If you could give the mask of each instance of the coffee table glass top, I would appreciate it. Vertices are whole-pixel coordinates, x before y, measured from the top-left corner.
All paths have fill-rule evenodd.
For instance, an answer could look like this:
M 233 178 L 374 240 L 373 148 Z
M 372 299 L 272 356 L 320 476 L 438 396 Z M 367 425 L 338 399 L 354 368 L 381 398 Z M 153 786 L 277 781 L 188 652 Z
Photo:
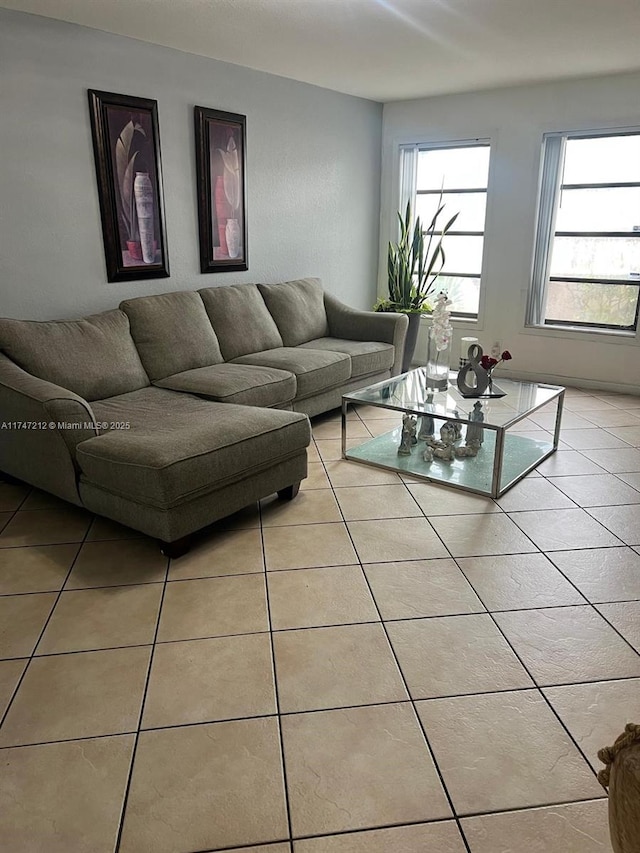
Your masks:
M 455 384 L 455 378 L 446 391 L 433 391 L 426 388 L 426 369 L 422 367 L 362 389 L 345 394 L 343 398 L 353 403 L 383 407 L 416 414 L 426 413 L 451 420 L 468 422 L 475 403 L 481 399 L 484 415 L 484 426 L 506 428 L 522 419 L 535 410 L 558 397 L 563 391 L 562 387 L 538 383 L 499 379 L 495 383 L 506 395 L 500 398 L 463 398 Z

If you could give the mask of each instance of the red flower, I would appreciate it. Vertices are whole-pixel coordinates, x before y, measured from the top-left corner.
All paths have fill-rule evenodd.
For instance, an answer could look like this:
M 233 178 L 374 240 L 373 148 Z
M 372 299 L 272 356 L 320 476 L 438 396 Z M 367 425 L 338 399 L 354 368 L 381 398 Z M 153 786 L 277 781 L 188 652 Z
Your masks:
M 483 369 L 489 371 L 497 365 L 498 361 L 494 358 L 486 354 L 481 357 L 481 365 Z
M 502 353 L 501 358 L 504 362 L 505 361 L 513 359 L 511 353 L 507 350 L 506 350 Z

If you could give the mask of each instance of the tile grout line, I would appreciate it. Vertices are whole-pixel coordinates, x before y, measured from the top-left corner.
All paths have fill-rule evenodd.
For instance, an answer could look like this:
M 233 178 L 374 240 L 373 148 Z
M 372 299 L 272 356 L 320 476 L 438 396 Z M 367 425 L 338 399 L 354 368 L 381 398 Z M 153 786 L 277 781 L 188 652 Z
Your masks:
M 14 519 L 30 495 L 34 491 L 31 487 L 25 496 L 19 502 L 17 507 L 13 510 L 7 510 L 9 517 L 5 523 L 0 528 L 0 536 Z M 13 483 L 0 479 L 0 484 L 11 485 L 21 485 L 19 484 Z
M 158 581 L 142 581 L 130 583 L 106 584 L 82 587 L 71 587 L 63 586 L 62 591 L 67 592 L 83 592 L 87 591 L 116 589 L 124 587 L 150 586 L 163 584 L 164 580 Z M 570 548 L 568 549 L 555 549 L 546 551 L 508 552 L 494 555 L 480 554 L 459 555 L 458 559 L 472 559 L 495 556 L 524 556 L 534 553 L 541 553 L 545 555 L 559 553 L 563 554 L 578 550 L 586 550 L 582 548 Z M 231 573 L 223 575 L 199 575 L 192 578 L 177 578 L 168 580 L 169 584 L 183 583 L 194 580 L 213 580 L 226 577 L 241 577 L 263 573 L 262 570 L 247 572 Z M 338 568 L 355 563 L 346 564 L 341 563 L 318 566 L 311 566 L 300 569 L 287 568 L 283 569 L 267 570 L 267 574 L 294 571 L 311 570 L 329 568 Z M 9 598 L 21 596 L 38 595 L 49 593 L 57 593 L 59 589 L 41 589 L 24 592 L 0 593 L 0 598 Z M 640 546 L 630 546 L 622 543 L 617 545 L 599 546 L 588 549 L 594 551 L 604 551 L 622 547 L 632 550 Z M 428 560 L 451 559 L 450 555 L 445 557 L 415 558 L 405 560 L 401 562 L 420 562 Z M 386 565 L 399 561 L 395 560 L 370 560 L 365 565 Z M 595 604 L 619 603 L 640 600 L 640 596 L 638 599 L 619 599 L 599 601 Z M 131 540 L 123 539 L 121 540 L 109 540 L 109 542 L 126 542 Z M 64 543 L 65 544 L 81 546 L 82 542 Z M 456 514 L 451 517 L 469 517 L 466 515 Z M 43 546 L 19 546 L 23 547 L 45 547 Z M 498 516 L 498 513 L 490 513 L 491 516 Z M 517 609 L 536 609 L 534 608 L 513 608 Z M 390 519 L 397 522 L 403 519 Z M 421 516 L 416 516 L 412 518 L 421 518 Z M 307 526 L 305 525 L 290 525 L 294 526 Z M 343 522 L 331 522 L 340 524 Z
M 626 599 L 617 601 L 597 602 L 593 602 L 586 597 L 571 579 L 553 559 L 552 556 L 546 555 L 549 560 L 556 569 L 587 601 L 589 605 L 601 619 L 603 619 L 638 656 L 640 656 L 640 649 L 636 649 L 633 645 L 607 617 L 597 609 L 597 605 L 632 603 L 640 599 Z M 548 552 L 552 555 L 555 553 L 567 553 L 565 552 Z M 630 546 L 625 545 L 624 547 L 629 548 L 633 552 Z M 574 549 L 578 551 L 584 549 Z
M 566 552 L 576 550 L 584 550 L 584 548 L 544 549 L 536 545 L 535 541 L 523 528 L 515 518 L 511 518 L 511 515 L 517 516 L 525 511 L 509 513 L 508 515 L 521 532 L 532 542 L 538 552 L 545 554 L 560 551 Z M 616 538 L 617 542 L 609 545 L 595 546 L 588 550 L 596 550 L 604 548 L 615 548 L 627 545 L 623 541 L 609 530 L 605 525 L 595 518 L 586 510 L 578 504 L 575 509 L 585 513 L 591 520 L 595 522 L 608 533 Z M 569 507 L 564 509 L 534 510 L 527 511 L 536 513 L 549 512 L 575 511 Z M 636 506 L 635 504 L 630 506 Z
M 77 553 L 72 560 L 64 581 L 57 593 L 55 600 L 40 632 L 33 646 L 31 654 L 21 659 L 27 659 L 27 663 L 11 695 L 11 697 L 0 719 L 0 732 L 2 728 L 19 690 L 35 656 L 36 650 L 43 637 L 64 590 L 64 585 L 68 579 L 73 569 L 81 551 L 92 523 L 88 523 L 83 540 L 79 543 L 72 543 L 78 545 Z
M 545 684 L 539 686 L 534 683 L 527 686 L 484 691 L 475 691 L 468 693 L 418 697 L 413 698 L 409 695 L 404 699 L 390 700 L 350 705 L 341 705 L 303 710 L 280 712 L 280 717 L 299 716 L 333 711 L 352 710 L 368 707 L 383 707 L 388 705 L 411 704 L 415 702 L 426 702 L 474 697 L 490 696 L 510 693 L 537 692 L 566 687 L 578 687 L 613 682 L 640 681 L 640 676 L 624 676 L 615 678 L 599 679 L 591 681 Z M 161 731 L 248 720 L 266 719 L 276 716 L 272 712 L 239 717 L 232 717 L 155 726 L 141 729 L 140 733 L 155 731 Z M 19 744 L 8 745 L 0 748 L 0 755 L 3 750 L 16 749 L 60 743 L 70 743 L 87 740 L 95 740 L 137 734 L 136 730 L 120 732 L 111 732 L 103 734 L 63 738 Z M 521 808 L 535 808 L 538 806 L 525 806 Z M 381 624 L 377 622 L 368 624 Z
M 406 694 L 411 705 L 415 719 L 422 734 L 429 754 L 453 818 L 456 823 L 460 837 L 468 853 L 472 853 L 463 831 L 450 793 L 445 783 L 443 775 L 436 758 L 435 754 L 418 713 L 403 672 L 390 639 L 374 594 L 363 566 L 354 541 L 341 508 L 339 507 L 343 520 L 353 548 L 358 558 L 361 572 L 379 617 L 381 626 Z M 450 553 L 444 542 L 440 540 L 447 553 Z M 430 525 L 436 536 L 440 539 L 434 528 Z M 336 501 L 335 489 L 332 488 Z M 408 490 L 407 485 L 403 484 Z
M 276 845 L 287 845 L 290 853 L 293 849 L 292 845 L 293 843 L 290 839 L 286 841 L 275 841 L 260 842 L 250 845 L 249 849 L 245 844 L 220 847 L 213 847 L 199 848 L 195 850 L 184 851 L 184 853 L 245 853 L 248 849 L 252 851 L 255 849 L 259 851 L 268 847 Z
M 604 620 L 638 656 L 640 656 L 640 649 L 635 648 L 632 644 L 610 620 L 606 615 L 600 612 L 595 604 L 591 604 L 591 606 L 596 612 L 599 617 Z M 601 605 L 610 603 L 619 604 L 632 603 L 634 602 L 623 601 L 618 602 L 606 602 L 598 603 Z M 619 680 L 617 679 L 606 679 L 609 680 Z
M 20 511 L 30 496 L 33 492 L 33 488 L 27 484 L 25 484 L 27 487 L 27 492 L 19 502 L 17 507 L 13 510 L 7 510 L 7 512 L 12 513 L 11 518 L 7 521 L 7 525 L 11 521 L 14 515 L 19 511 Z M 0 484 L 5 485 L 17 487 L 19 488 L 21 485 L 21 481 L 14 483 L 4 480 L 0 475 Z
M 429 521 L 433 518 L 466 518 L 472 516 L 493 516 L 498 517 L 524 514 L 526 512 L 554 512 L 564 510 L 581 509 L 588 514 L 588 509 L 604 508 L 639 507 L 640 503 L 604 505 L 584 508 L 577 504 L 573 507 L 532 510 L 503 510 L 499 507 L 495 512 L 433 514 L 426 516 L 420 507 L 420 515 L 410 516 L 395 516 L 370 519 L 350 519 L 344 523 L 351 523 L 362 521 L 400 521 L 406 518 L 425 518 Z M 25 548 L 38 547 L 50 547 L 58 545 L 101 544 L 120 542 L 139 541 L 127 538 L 123 539 L 102 540 L 86 542 L 82 540 L 59 542 L 38 543 L 37 545 L 0 546 L 0 554 Z M 299 522 L 295 524 L 267 525 L 265 529 L 270 530 L 277 530 L 289 527 L 321 527 L 326 525 L 340 523 L 335 521 L 322 521 L 318 522 Z M 378 486 L 396 486 L 401 484 L 369 484 L 368 486 L 336 487 L 340 490 L 347 488 L 374 488 Z M 134 584 L 116 584 L 127 586 L 134 586 L 152 583 L 162 583 L 162 581 L 139 581 Z M 310 489 L 309 492 L 324 492 L 330 489 Z M 600 548 L 620 547 L 620 545 L 594 546 Z M 425 481 L 424 485 L 431 485 L 438 487 L 438 483 Z M 619 541 L 621 545 L 627 545 L 617 535 L 612 533 Z M 75 589 L 88 589 L 101 587 L 80 587 Z M 574 548 L 564 549 L 550 549 L 553 550 L 580 550 Z M 602 522 L 592 516 L 593 520 L 604 526 Z M 488 556 L 482 554 L 464 556 Z M 176 579 L 169 582 L 174 583 L 182 579 Z M 637 545 L 628 547 L 640 547 L 640 541 Z M 510 552 L 514 553 L 532 553 L 530 552 Z M 407 489 L 409 484 L 402 483 Z M 414 486 L 423 484 L 410 483 Z
M 347 836 L 363 832 L 368 832 L 387 829 L 401 828 L 407 826 L 435 825 L 453 821 L 451 817 L 445 817 L 426 821 L 420 820 L 397 824 L 387 824 L 378 826 L 372 829 L 362 829 L 342 830 L 334 833 L 297 836 L 295 840 L 319 839 L 336 836 Z M 481 812 L 465 813 L 461 819 L 480 817 L 497 814 L 505 814 L 522 811 L 583 803 L 601 802 L 606 801 L 608 797 L 603 797 L 546 803 L 539 806 L 532 806 L 517 807 L 510 809 L 504 809 L 493 812 Z
M 486 610 L 495 626 L 504 638 L 514 654 L 517 658 L 525 671 L 532 680 L 534 687 L 552 712 L 585 761 L 589 769 L 597 776 L 597 773 L 593 769 L 585 754 L 575 739 L 554 708 L 551 703 L 538 684 L 537 680 L 533 676 L 520 657 L 506 635 L 502 630 L 490 611 Z M 471 852 L 459 821 L 457 813 L 453 806 L 453 802 L 451 799 L 445 784 L 434 754 L 429 742 L 425 728 L 422 723 L 422 721 L 417 713 L 414 704 L 414 711 L 421 727 L 426 741 L 430 751 L 432 754 L 432 758 L 437 769 L 444 789 L 450 802 L 453 814 L 455 815 L 459 830 L 470 853 Z M 411 694 L 404 678 L 400 664 L 395 654 L 395 651 L 386 630 L 386 626 L 381 617 L 381 621 L 386 634 L 388 643 L 392 650 L 397 665 L 400 672 L 408 694 L 411 698 Z M 545 552 L 538 548 L 533 541 L 523 529 L 517 524 L 521 531 L 532 544 L 535 547 L 536 551 L 544 554 Z M 464 576 L 468 583 L 471 583 L 453 555 L 452 558 L 457 566 L 462 571 Z M 363 569 L 363 574 L 365 575 L 366 581 L 377 608 L 377 603 L 370 587 L 368 579 Z M 483 601 L 482 597 L 475 588 L 471 585 L 483 605 L 486 608 L 485 602 Z M 441 540 L 444 547 L 450 554 L 450 552 L 445 543 Z M 595 610 L 594 606 L 590 604 L 588 605 Z M 348 526 L 347 527 L 348 532 L 351 536 Z M 352 543 L 355 547 L 355 543 Z M 413 705 L 413 698 L 412 700 L 411 699 Z
M 597 772 L 592 766 L 584 751 L 575 738 L 556 710 L 533 674 L 519 655 L 515 647 L 500 625 L 494 617 L 493 613 L 488 611 L 489 616 L 511 650 L 520 663 L 524 670 L 531 679 L 535 688 L 560 724 L 584 760 L 589 770 L 597 777 Z M 481 594 L 476 589 L 476 593 L 484 605 Z M 555 685 L 546 685 L 546 687 L 557 686 Z M 458 566 L 463 573 L 464 574 L 462 567 Z M 588 606 L 593 608 L 593 604 Z
M 138 721 L 133 744 L 125 788 L 122 798 L 120 811 L 114 847 L 114 853 L 119 853 L 126 813 L 133 776 L 135 762 L 141 731 L 142 723 L 152 668 L 157 637 L 162 614 L 171 560 L 166 557 L 165 577 L 159 603 L 153 640 L 151 646 L 144 687 L 141 699 Z
M 413 827 L 437 825 L 452 822 L 453 817 L 446 817 L 427 820 L 410 821 L 401 823 L 382 824 L 372 828 L 358 828 L 318 834 L 307 834 L 293 837 L 289 844 L 295 841 L 318 840 L 337 837 L 343 838 L 362 833 L 409 827 Z M 475 812 L 465 813 L 461 819 L 465 820 L 471 818 L 482 817 L 549 808 L 582 804 L 606 802 L 607 796 L 593 798 L 581 799 L 545 803 L 538 806 L 524 806 L 490 812 Z M 230 847 L 199 849 L 188 853 L 226 853 L 226 851 L 247 851 L 246 845 L 235 845 Z M 259 849 L 270 845 L 274 842 L 261 842 L 250 847 L 252 851 L 254 847 Z M 275 842 L 277 844 L 283 844 L 288 842 Z
M 262 505 L 258 503 L 259 510 L 260 532 L 264 580 L 265 600 L 267 613 L 269 641 L 270 645 L 276 716 L 282 773 L 283 789 L 285 809 L 288 832 L 288 841 L 290 850 L 293 850 L 292 840 L 293 836 L 292 822 L 287 770 L 285 757 L 284 740 L 282 729 L 282 718 L 278 685 L 277 668 L 272 622 L 268 577 L 266 565 L 266 552 L 264 540 L 262 518 Z

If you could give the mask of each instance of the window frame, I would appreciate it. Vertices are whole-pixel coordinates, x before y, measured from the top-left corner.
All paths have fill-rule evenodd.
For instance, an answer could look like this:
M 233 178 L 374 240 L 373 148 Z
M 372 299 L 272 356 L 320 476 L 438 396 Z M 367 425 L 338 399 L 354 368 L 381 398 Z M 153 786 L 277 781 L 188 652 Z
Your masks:
M 412 210 L 416 209 L 416 201 L 419 195 L 439 195 L 441 189 L 417 190 L 418 160 L 421 151 L 451 150 L 478 147 L 489 148 L 489 164 L 485 188 L 468 188 L 458 187 L 444 190 L 444 194 L 460 194 L 483 193 L 486 201 L 484 227 L 483 231 L 466 231 L 451 229 L 446 236 L 469 236 L 482 238 L 482 257 L 481 268 L 478 273 L 460 273 L 442 272 L 442 276 L 476 279 L 480 281 L 477 313 L 465 312 L 452 312 L 452 320 L 458 320 L 464 323 L 479 323 L 483 304 L 486 256 L 485 243 L 489 213 L 489 190 L 491 183 L 491 173 L 493 162 L 493 146 L 492 139 L 488 137 L 478 137 L 456 140 L 424 141 L 400 144 L 400 152 L 399 171 L 400 175 L 399 210 L 406 209 L 407 202 L 411 201 Z
M 637 335 L 640 316 L 640 277 L 588 276 L 551 276 L 550 269 L 555 237 L 614 237 L 640 239 L 640 231 L 559 231 L 555 228 L 563 190 L 579 189 L 640 188 L 640 181 L 623 181 L 572 183 L 563 183 L 567 140 L 606 138 L 628 136 L 640 136 L 640 127 L 616 128 L 549 132 L 543 134 L 537 202 L 536 226 L 532 270 L 527 303 L 526 326 L 534 328 L 617 335 L 628 337 Z M 607 286 L 639 286 L 633 323 L 629 326 L 573 320 L 546 319 L 548 284 L 553 281 L 592 284 Z

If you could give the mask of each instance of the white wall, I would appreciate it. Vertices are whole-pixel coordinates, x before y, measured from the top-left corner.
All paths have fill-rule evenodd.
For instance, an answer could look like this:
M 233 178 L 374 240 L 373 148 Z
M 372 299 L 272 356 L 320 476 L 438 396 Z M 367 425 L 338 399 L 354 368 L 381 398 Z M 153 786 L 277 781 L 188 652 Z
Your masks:
M 565 82 L 445 96 L 385 104 L 383 118 L 383 162 L 380 260 L 384 258 L 398 201 L 398 147 L 400 143 L 491 138 L 492 144 L 485 243 L 483 303 L 477 325 L 456 323 L 456 335 L 476 335 L 488 350 L 496 339 L 514 355 L 509 375 L 558 381 L 580 380 L 586 385 L 640 390 L 640 351 L 638 337 L 628 338 L 607 334 L 531 329 L 524 326 L 526 297 L 531 270 L 542 133 L 549 131 L 632 126 L 640 126 L 640 74 L 627 74 Z M 386 293 L 385 269 L 380 263 L 379 293 Z M 424 340 L 417 356 L 424 356 Z M 456 360 L 460 349 L 453 350 Z
M 0 9 L 0 316 L 46 319 L 80 315 L 116 306 L 122 298 L 151 293 L 247 281 L 270 282 L 311 275 L 320 276 L 329 290 L 356 307 L 368 307 L 375 298 L 379 222 L 381 105 L 229 64 L 61 22 Z M 89 87 L 158 100 L 166 218 L 171 278 L 107 284 L 86 91 Z M 193 118 L 194 104 L 247 115 L 248 232 L 249 270 L 243 273 L 199 274 Z

